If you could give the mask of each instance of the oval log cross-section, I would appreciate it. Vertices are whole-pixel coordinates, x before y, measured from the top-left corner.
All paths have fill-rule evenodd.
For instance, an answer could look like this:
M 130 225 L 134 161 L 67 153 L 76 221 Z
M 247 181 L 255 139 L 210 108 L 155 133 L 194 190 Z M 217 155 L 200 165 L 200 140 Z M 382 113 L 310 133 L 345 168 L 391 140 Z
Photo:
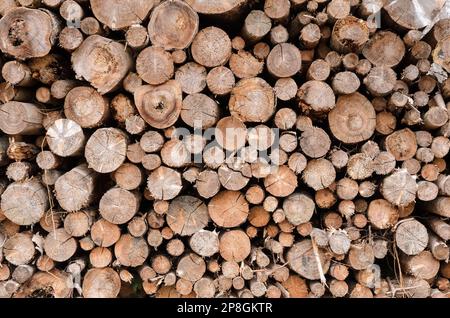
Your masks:
M 132 25 L 142 23 L 147 17 L 150 11 L 153 7 L 156 1 L 154 0 L 110 0 L 106 1 L 102 0 L 90 0 L 90 3 L 93 13 L 98 20 L 113 30 L 123 29 Z
M 49 195 L 47 191 L 40 181 L 35 178 L 21 182 L 15 182 L 8 185 L 8 186 L 1 196 L 1 209 L 7 218 L 16 224 L 21 225 L 30 225 L 38 222 L 47 210 L 49 206 Z
M 231 91 L 231 96 L 229 102 L 229 107 L 231 115 L 232 115 L 244 122 L 266 122 L 274 114 L 276 106 L 275 103 L 275 97 L 273 89 L 265 80 L 255 77 L 256 78 L 241 79 Z
M 0 20 L 0 50 L 4 53 L 11 55 L 20 60 L 36 57 L 42 57 L 48 54 L 56 40 L 57 35 L 60 29 L 54 18 L 49 14 L 43 10 L 20 7 L 8 11 Z
M 92 134 L 87 143 L 85 149 L 85 158 L 89 165 L 89 167 L 100 173 L 109 173 L 114 171 L 122 165 L 126 157 L 128 139 L 126 134 L 121 130 L 114 128 L 102 128 L 97 130 Z
M 148 28 L 149 37 L 153 45 L 159 46 L 167 50 L 177 49 L 181 50 L 187 48 L 191 43 L 198 30 L 199 20 L 198 14 L 184 1 L 174 0 L 176 1 L 166 1 L 157 6 L 152 12 Z
M 0 130 L 7 134 L 12 135 L 20 134 L 23 135 L 32 135 L 39 134 L 42 130 L 43 115 L 39 108 L 35 104 L 12 101 L 2 104 L 0 107 Z
M 321 278 L 321 276 L 326 274 L 330 266 L 330 260 L 328 256 L 324 250 L 319 248 L 315 251 L 313 244 L 311 240 L 307 239 L 293 245 L 289 250 L 287 254 L 287 260 L 291 269 L 303 277 L 312 280 L 316 280 Z M 320 265 L 318 262 L 320 259 Z
M 174 233 L 179 234 L 182 236 L 189 236 L 203 229 L 208 223 L 209 219 L 207 206 L 200 200 L 192 196 L 179 196 L 170 203 L 166 218 L 167 223 Z
M 83 78 L 96 88 L 100 94 L 105 94 L 117 88 L 123 79 L 128 73 L 133 63 L 131 55 L 122 44 L 98 35 L 93 35 L 86 38 L 83 42 L 72 55 L 72 62 L 73 68 L 78 78 Z
M 180 84 L 176 80 L 171 80 L 161 85 L 157 86 L 144 85 L 138 88 L 134 94 L 134 98 L 136 106 L 142 118 L 152 127 L 160 129 L 166 128 L 172 126 L 177 120 L 180 114 L 182 106 L 182 92 Z
M 336 138 L 342 142 L 351 144 L 360 142 L 369 139 L 374 133 L 376 125 L 376 113 L 370 101 L 360 93 L 355 93 L 353 94 L 340 96 L 337 101 L 336 106 L 330 113 L 328 119 L 331 131 Z
M 230 228 L 238 226 L 246 221 L 248 216 L 249 211 L 249 207 L 244 195 L 237 191 L 231 191 L 227 190 L 221 192 L 212 198 L 208 205 L 208 211 L 211 218 L 217 225 L 226 228 Z
M 113 298 L 117 297 L 120 291 L 121 285 L 121 281 L 118 273 L 114 269 L 110 268 L 92 268 L 85 274 L 82 287 L 83 297 L 88 298 Z

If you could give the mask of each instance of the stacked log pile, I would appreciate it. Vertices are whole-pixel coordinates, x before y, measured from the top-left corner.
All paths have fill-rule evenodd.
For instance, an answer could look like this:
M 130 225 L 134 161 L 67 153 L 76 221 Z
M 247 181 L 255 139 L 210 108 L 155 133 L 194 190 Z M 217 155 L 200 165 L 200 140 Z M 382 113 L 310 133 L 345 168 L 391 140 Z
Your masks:
M 0 5 L 0 195 L 0 297 L 126 297 L 133 296 L 170 297 L 449 297 L 450 179 L 448 163 L 450 144 L 450 20 L 437 17 L 445 1 L 431 0 L 419 14 L 409 0 L 224 0 L 220 1 L 178 0 L 1 0 Z M 430 17 L 431 26 L 422 22 Z

